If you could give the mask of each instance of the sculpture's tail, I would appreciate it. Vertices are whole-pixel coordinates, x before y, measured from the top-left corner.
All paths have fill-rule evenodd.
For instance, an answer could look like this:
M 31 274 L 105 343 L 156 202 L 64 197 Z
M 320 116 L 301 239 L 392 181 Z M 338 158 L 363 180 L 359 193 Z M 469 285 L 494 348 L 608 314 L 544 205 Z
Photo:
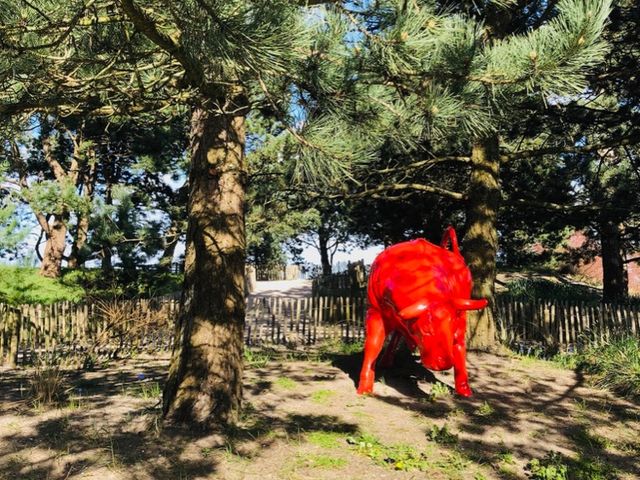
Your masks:
M 453 227 L 450 224 L 445 230 L 442 238 L 440 246 L 443 248 L 447 249 L 448 244 L 450 243 L 451 249 L 454 253 L 459 254 L 459 248 L 458 243 L 457 236 Z

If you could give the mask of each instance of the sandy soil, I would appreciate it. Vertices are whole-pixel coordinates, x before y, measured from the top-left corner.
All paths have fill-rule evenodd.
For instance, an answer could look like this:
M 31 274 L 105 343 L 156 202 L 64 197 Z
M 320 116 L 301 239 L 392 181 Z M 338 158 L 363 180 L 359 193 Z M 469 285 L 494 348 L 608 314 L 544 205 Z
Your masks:
M 140 358 L 119 362 L 99 371 L 68 374 L 71 398 L 55 409 L 38 409 L 29 404 L 26 371 L 0 371 L 0 479 L 101 479 L 105 480 L 192 479 L 461 479 L 526 478 L 525 464 L 554 450 L 566 456 L 568 464 L 597 469 L 606 476 L 584 478 L 640 478 L 640 406 L 600 390 L 590 389 L 582 375 L 541 362 L 486 354 L 469 354 L 470 380 L 476 394 L 470 399 L 456 398 L 445 385 L 452 385 L 451 373 L 433 375 L 407 358 L 402 366 L 379 372 L 373 397 L 357 397 L 354 384 L 360 362 L 360 354 L 332 356 L 329 360 L 272 360 L 258 368 L 248 368 L 245 377 L 245 413 L 240 427 L 224 434 L 203 434 L 160 425 L 159 418 L 159 388 L 167 368 L 166 358 Z

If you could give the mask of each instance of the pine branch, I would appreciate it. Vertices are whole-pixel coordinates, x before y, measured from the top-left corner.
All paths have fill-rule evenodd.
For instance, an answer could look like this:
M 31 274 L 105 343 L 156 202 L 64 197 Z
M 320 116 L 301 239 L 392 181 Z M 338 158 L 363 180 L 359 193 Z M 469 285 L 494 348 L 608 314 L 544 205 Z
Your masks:
M 467 156 L 446 156 L 444 157 L 438 157 L 419 161 L 407 164 L 400 165 L 396 167 L 391 167 L 380 170 L 376 170 L 375 173 L 381 173 L 381 174 L 397 172 L 398 171 L 416 169 L 428 165 L 450 162 L 465 163 L 471 163 L 471 158 Z
M 624 136 L 612 139 L 596 144 L 581 146 L 559 146 L 502 154 L 499 159 L 504 162 L 513 159 L 523 159 L 530 158 L 552 154 L 570 153 L 583 154 L 592 152 L 607 148 L 621 147 L 627 145 L 633 145 L 640 144 L 640 131 L 634 131 Z
M 205 82 L 205 74 L 201 66 L 192 60 L 184 48 L 170 37 L 159 30 L 158 26 L 152 17 L 146 13 L 143 9 L 135 4 L 133 0 L 118 0 L 122 8 L 135 26 L 150 40 L 176 59 L 183 66 L 185 75 L 194 87 L 203 87 Z
M 373 197 L 387 191 L 400 191 L 405 190 L 409 191 L 431 193 L 436 194 L 459 201 L 466 201 L 466 195 L 461 193 L 432 185 L 421 184 L 417 183 L 396 183 L 381 185 L 372 189 L 368 189 L 355 193 L 350 193 L 332 194 L 305 192 L 311 196 L 333 199 L 351 199 Z

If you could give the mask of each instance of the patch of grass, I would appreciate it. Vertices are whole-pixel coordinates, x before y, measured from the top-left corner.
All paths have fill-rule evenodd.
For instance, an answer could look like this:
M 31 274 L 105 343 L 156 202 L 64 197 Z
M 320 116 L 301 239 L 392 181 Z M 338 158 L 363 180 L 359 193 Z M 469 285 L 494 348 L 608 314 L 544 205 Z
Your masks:
M 430 430 L 427 434 L 427 439 L 436 443 L 443 445 L 454 445 L 458 443 L 458 436 L 454 434 L 448 430 L 448 427 L 445 423 L 441 428 L 436 425 L 432 425 Z
M 247 368 L 263 368 L 273 359 L 273 355 L 270 351 L 262 349 L 251 349 L 247 347 L 244 350 L 244 363 Z
M 335 448 L 339 447 L 344 444 L 345 438 L 343 434 L 337 432 L 323 431 L 313 431 L 306 434 L 306 440 L 310 443 L 317 446 L 324 448 Z
M 451 396 L 451 391 L 449 387 L 445 384 L 440 382 L 437 382 L 433 384 L 430 395 L 431 399 L 435 399 L 445 397 Z
M 296 388 L 298 384 L 297 382 L 289 378 L 285 377 L 279 377 L 274 381 L 274 385 L 278 386 L 279 388 L 287 390 L 291 390 Z
M 331 401 L 334 396 L 335 398 L 335 392 L 327 389 L 319 390 L 312 393 L 310 399 L 315 403 L 322 405 L 328 405 Z
M 141 382 L 128 390 L 128 395 L 140 398 L 147 399 L 154 399 L 158 398 L 162 396 L 162 388 L 158 382 Z
M 37 269 L 2 265 L 0 269 L 0 302 L 12 305 L 31 304 L 49 304 L 62 301 L 78 302 L 84 298 L 85 292 L 82 287 L 74 283 L 68 283 L 63 279 L 53 279 L 40 276 Z
M 621 335 L 609 340 L 606 344 L 596 347 L 588 347 L 578 354 L 579 360 L 578 368 L 590 374 L 595 385 L 599 387 L 608 389 L 625 396 L 633 398 L 640 398 L 640 337 Z
M 588 431 L 583 427 L 571 434 L 570 436 L 580 450 L 605 450 L 613 447 L 613 442 L 607 438 L 597 434 Z
M 412 446 L 405 444 L 401 444 L 390 446 L 384 445 L 374 436 L 367 434 L 363 434 L 357 437 L 348 437 L 347 441 L 359 452 L 373 460 L 376 464 L 397 470 L 406 471 L 418 470 L 419 471 L 426 471 L 430 468 L 431 464 L 429 457 L 425 452 L 420 452 Z
M 484 417 L 488 417 L 492 416 L 495 412 L 495 410 L 489 403 L 485 401 L 479 407 L 475 409 L 474 414 L 477 416 Z
M 83 396 L 77 395 L 79 396 L 73 396 L 68 398 L 67 404 L 66 407 L 68 410 L 78 410 L 84 407 L 85 403 L 82 397 Z
M 200 451 L 202 456 L 205 458 L 208 458 L 213 453 L 214 449 L 210 447 L 202 447 Z
M 36 367 L 29 377 L 29 392 L 34 408 L 40 409 L 59 404 L 66 396 L 68 391 L 63 373 L 57 365 L 41 365 Z
M 335 355 L 351 355 L 362 352 L 364 345 L 363 341 L 351 342 L 345 342 L 340 339 L 333 339 L 322 343 L 318 349 L 318 352 L 321 358 L 326 358 Z
M 588 457 L 581 455 L 576 459 L 568 458 L 557 452 L 550 452 L 541 459 L 534 459 L 528 463 L 526 469 L 531 480 L 616 480 L 618 476 L 613 466 L 596 457 L 590 456 Z
M 310 455 L 305 455 L 302 459 L 302 461 L 307 467 L 312 468 L 329 469 L 342 468 L 347 464 L 347 460 L 343 458 L 320 454 L 314 454 Z

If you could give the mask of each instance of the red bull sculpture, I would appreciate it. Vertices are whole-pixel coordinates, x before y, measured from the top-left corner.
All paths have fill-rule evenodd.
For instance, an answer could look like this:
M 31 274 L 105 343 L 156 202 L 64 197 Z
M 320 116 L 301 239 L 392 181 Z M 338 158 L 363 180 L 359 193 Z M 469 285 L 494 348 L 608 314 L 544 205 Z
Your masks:
M 371 268 L 368 286 L 369 308 L 367 312 L 364 357 L 358 389 L 359 394 L 372 394 L 375 374 L 374 364 L 383 347 L 386 337 L 392 335 L 380 363 L 384 368 L 391 365 L 400 339 L 404 338 L 411 351 L 419 348 L 422 365 L 429 369 L 439 371 L 454 367 L 455 389 L 459 395 L 466 397 L 471 395 L 466 367 L 466 311 L 485 308 L 488 302 L 484 299 L 471 299 L 472 280 L 470 272 L 459 250 L 456 234 L 452 227 L 448 227 L 445 232 L 440 247 L 422 239 L 396 244 L 384 250 L 375 260 Z M 450 242 L 451 250 L 446 248 Z

